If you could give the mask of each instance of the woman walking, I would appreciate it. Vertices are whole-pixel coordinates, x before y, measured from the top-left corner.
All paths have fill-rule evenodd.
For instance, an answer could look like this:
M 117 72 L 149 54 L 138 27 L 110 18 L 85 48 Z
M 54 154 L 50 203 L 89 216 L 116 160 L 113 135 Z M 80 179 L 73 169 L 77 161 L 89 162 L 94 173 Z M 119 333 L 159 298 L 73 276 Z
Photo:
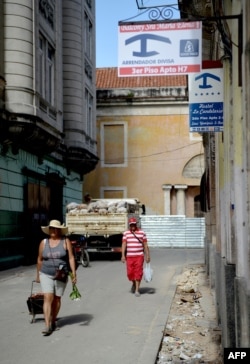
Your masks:
M 66 273 L 66 278 L 64 282 L 56 279 L 56 271 L 59 267 L 67 273 L 67 261 L 68 259 L 71 271 L 72 283 L 76 283 L 76 270 L 74 257 L 71 243 L 69 239 L 64 236 L 68 231 L 67 227 L 63 225 L 57 220 L 51 220 L 48 226 L 42 227 L 41 228 L 44 233 L 48 235 L 48 238 L 44 239 L 40 242 L 37 263 L 37 276 L 36 281 L 41 283 L 42 291 L 44 295 L 44 301 L 43 308 L 45 323 L 45 327 L 42 333 L 45 337 L 49 335 L 56 329 L 56 321 L 61 305 L 61 298 L 65 290 L 68 279 Z

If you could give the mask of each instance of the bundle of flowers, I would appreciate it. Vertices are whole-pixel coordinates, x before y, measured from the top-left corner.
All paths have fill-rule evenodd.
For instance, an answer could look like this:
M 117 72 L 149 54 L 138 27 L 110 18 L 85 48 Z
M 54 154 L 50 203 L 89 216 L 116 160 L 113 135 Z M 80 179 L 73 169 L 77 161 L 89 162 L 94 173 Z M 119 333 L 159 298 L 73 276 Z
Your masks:
M 75 283 L 72 283 L 72 291 L 69 296 L 71 300 L 75 301 L 79 301 L 81 299 L 81 295 Z M 72 273 L 70 272 L 69 274 L 72 279 Z

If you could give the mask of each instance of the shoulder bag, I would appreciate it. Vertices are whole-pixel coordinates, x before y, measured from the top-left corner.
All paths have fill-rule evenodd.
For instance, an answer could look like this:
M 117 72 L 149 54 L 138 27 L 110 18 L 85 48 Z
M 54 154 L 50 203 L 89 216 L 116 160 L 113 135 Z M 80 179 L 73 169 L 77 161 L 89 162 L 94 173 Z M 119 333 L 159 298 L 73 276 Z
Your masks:
M 144 250 L 144 243 L 137 237 L 133 231 L 131 231 L 132 233 L 136 238 L 142 245 L 143 247 L 143 252 Z
M 59 267 L 56 267 L 54 262 L 54 258 L 53 257 L 51 248 L 48 239 L 48 244 L 50 249 L 51 255 L 55 269 L 55 277 L 54 275 L 53 280 L 61 281 L 62 282 L 66 283 L 68 278 L 68 274 L 65 270 L 65 268 L 63 264 L 60 264 Z

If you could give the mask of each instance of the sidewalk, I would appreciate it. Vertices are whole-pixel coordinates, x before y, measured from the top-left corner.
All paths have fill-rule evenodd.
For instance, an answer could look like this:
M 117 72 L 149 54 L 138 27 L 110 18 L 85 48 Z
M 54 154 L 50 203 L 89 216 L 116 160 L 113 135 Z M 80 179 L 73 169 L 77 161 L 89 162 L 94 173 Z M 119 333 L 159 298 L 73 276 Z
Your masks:
M 217 327 L 216 312 L 213 294 L 209 286 L 209 283 L 203 265 L 193 265 L 184 268 L 182 273 L 177 281 L 177 287 L 175 295 L 173 299 L 166 327 L 163 336 L 162 343 L 156 364 L 195 363 L 204 363 L 219 364 L 223 363 L 221 345 L 221 330 Z

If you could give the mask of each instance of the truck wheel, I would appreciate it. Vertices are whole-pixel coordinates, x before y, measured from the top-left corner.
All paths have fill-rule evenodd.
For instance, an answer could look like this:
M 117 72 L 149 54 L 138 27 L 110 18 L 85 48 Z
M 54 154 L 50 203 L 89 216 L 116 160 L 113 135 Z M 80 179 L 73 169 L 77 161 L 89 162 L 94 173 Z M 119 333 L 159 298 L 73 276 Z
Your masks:
M 88 250 L 82 249 L 80 260 L 81 263 L 83 267 L 87 267 L 89 266 L 90 258 L 89 260 L 89 255 L 87 251 Z

